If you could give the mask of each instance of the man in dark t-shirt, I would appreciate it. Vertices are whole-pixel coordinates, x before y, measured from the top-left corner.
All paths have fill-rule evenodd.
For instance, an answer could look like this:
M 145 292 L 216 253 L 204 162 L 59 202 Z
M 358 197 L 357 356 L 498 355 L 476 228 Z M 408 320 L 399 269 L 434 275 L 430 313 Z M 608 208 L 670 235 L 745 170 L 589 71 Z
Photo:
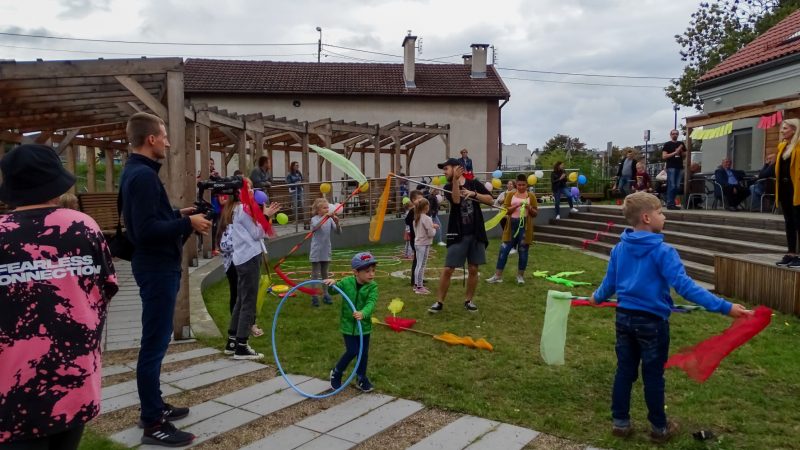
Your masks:
M 477 307 L 472 301 L 478 281 L 478 266 L 486 263 L 485 250 L 488 245 L 488 240 L 481 211 L 480 204 L 492 205 L 493 198 L 483 184 L 476 180 L 469 180 L 464 177 L 465 169 L 456 158 L 451 158 L 437 166 L 443 170 L 448 182 L 444 187 L 445 195 L 451 206 L 446 238 L 447 250 L 444 269 L 441 278 L 436 302 L 429 308 L 428 312 L 435 313 L 441 311 L 449 288 L 451 278 L 455 268 L 468 264 L 468 278 L 464 304 L 466 310 L 472 312 L 477 311 Z
M 675 203 L 675 198 L 678 193 L 682 172 L 686 150 L 683 143 L 678 141 L 679 132 L 673 128 L 670 133 L 671 140 L 664 144 L 662 148 L 662 159 L 666 162 L 667 180 L 667 197 L 666 201 L 667 205 L 667 209 L 673 210 L 680 209 Z

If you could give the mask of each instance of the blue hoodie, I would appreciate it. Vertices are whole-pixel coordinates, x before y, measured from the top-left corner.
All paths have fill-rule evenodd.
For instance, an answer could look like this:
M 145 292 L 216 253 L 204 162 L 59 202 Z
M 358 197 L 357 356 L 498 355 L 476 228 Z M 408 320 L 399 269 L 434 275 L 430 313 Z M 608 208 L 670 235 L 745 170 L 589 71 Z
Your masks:
M 732 307 L 731 303 L 714 295 L 697 285 L 687 274 L 676 250 L 663 242 L 663 235 L 646 231 L 636 231 L 632 229 L 625 229 L 621 235 L 621 242 L 613 248 L 606 275 L 601 285 L 593 294 L 597 302 L 604 301 L 616 292 L 618 300 L 618 307 L 633 310 L 644 311 L 668 319 L 674 302 L 670 296 L 671 286 L 684 298 L 700 305 L 711 311 L 727 315 Z

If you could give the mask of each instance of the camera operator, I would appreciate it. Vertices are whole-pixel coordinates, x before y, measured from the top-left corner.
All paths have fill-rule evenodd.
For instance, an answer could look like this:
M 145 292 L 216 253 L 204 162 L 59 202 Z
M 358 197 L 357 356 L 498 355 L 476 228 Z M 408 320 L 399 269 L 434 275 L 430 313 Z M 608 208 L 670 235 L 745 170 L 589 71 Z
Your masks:
M 193 230 L 204 235 L 208 233 L 212 223 L 201 214 L 194 214 L 194 207 L 175 210 L 171 207 L 166 191 L 158 176 L 161 165 L 159 161 L 165 158 L 169 143 L 164 121 L 152 114 L 136 113 L 128 120 L 126 131 L 132 151 L 121 177 L 120 188 L 122 199 L 122 211 L 129 238 L 135 248 L 131 262 L 133 274 L 139 288 L 142 302 L 142 335 L 136 373 L 141 409 L 139 425 L 144 429 L 142 443 L 171 446 L 183 446 L 192 442 L 194 435 L 178 430 L 169 422 L 189 415 L 188 408 L 175 407 L 164 402 L 161 396 L 160 381 L 161 364 L 172 335 L 174 311 L 181 278 L 182 246 Z

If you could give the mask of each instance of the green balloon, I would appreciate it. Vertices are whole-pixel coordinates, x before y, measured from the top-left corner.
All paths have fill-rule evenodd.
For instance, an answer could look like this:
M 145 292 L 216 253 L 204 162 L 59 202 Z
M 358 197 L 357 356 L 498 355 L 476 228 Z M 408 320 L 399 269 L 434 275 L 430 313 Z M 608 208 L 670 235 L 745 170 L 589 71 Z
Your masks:
M 440 183 L 443 187 L 447 182 L 447 180 L 446 176 L 442 175 L 440 177 Z
M 289 220 L 288 216 L 284 213 L 279 213 L 276 215 L 276 219 L 278 223 L 278 224 L 283 225 L 288 224 Z
M 409 197 L 403 197 L 402 200 L 402 205 L 407 205 L 411 201 Z

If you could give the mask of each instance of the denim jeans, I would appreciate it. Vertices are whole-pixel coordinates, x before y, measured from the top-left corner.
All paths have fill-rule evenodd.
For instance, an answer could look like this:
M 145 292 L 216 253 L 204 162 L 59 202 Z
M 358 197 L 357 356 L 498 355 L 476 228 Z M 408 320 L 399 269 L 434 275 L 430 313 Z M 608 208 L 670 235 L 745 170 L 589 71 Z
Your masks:
M 133 275 L 140 290 L 140 295 L 142 303 L 142 336 L 136 369 L 137 387 L 141 405 L 141 420 L 147 424 L 151 424 L 160 419 L 164 407 L 160 387 L 160 375 L 162 362 L 173 333 L 173 322 L 176 299 L 180 284 L 181 271 L 134 271 Z
M 571 193 L 569 187 L 562 187 L 564 188 L 554 190 L 553 194 L 554 198 L 554 207 L 556 215 L 560 215 L 560 201 L 562 196 L 566 197 L 568 201 L 570 208 L 574 207 L 573 206 L 573 201 Z
M 436 229 L 436 233 L 434 237 L 434 243 L 443 242 L 444 242 L 443 237 L 443 233 L 442 224 L 438 216 L 439 215 L 437 215 L 432 218 L 433 223 L 438 225 L 440 227 Z
M 622 196 L 626 196 L 632 192 L 630 192 L 631 186 L 631 177 L 627 176 L 621 176 L 618 182 L 618 187 L 619 191 L 624 195 Z
M 335 371 L 341 374 L 344 372 L 351 361 L 357 357 L 359 348 L 359 335 L 343 335 L 345 346 L 345 352 L 335 366 Z M 370 334 L 363 334 L 363 347 L 361 359 L 359 366 L 356 369 L 356 373 L 359 378 L 365 377 L 368 360 Z
M 678 168 L 667 168 L 667 189 L 666 193 L 667 199 L 666 198 L 667 207 L 675 207 L 675 197 L 677 196 L 681 179 L 682 173 L 682 169 Z
M 648 418 L 654 430 L 663 430 L 668 423 L 664 409 L 665 401 L 665 390 L 664 367 L 668 357 L 670 337 L 668 320 L 631 314 L 618 310 L 616 314 L 616 351 L 618 362 L 612 393 L 612 416 L 615 426 L 624 427 L 630 425 L 630 404 L 632 387 L 638 376 L 638 368 L 641 361 L 645 400 L 648 410 Z
M 515 218 L 511 218 L 511 233 L 512 237 L 510 241 L 506 241 L 501 244 L 500 250 L 496 267 L 498 271 L 504 270 L 511 249 L 517 247 L 518 251 L 518 271 L 523 272 L 527 266 L 529 245 L 524 244 L 525 235 L 525 231 L 524 227 L 516 233 L 521 219 Z M 526 220 L 532 220 L 530 217 Z

